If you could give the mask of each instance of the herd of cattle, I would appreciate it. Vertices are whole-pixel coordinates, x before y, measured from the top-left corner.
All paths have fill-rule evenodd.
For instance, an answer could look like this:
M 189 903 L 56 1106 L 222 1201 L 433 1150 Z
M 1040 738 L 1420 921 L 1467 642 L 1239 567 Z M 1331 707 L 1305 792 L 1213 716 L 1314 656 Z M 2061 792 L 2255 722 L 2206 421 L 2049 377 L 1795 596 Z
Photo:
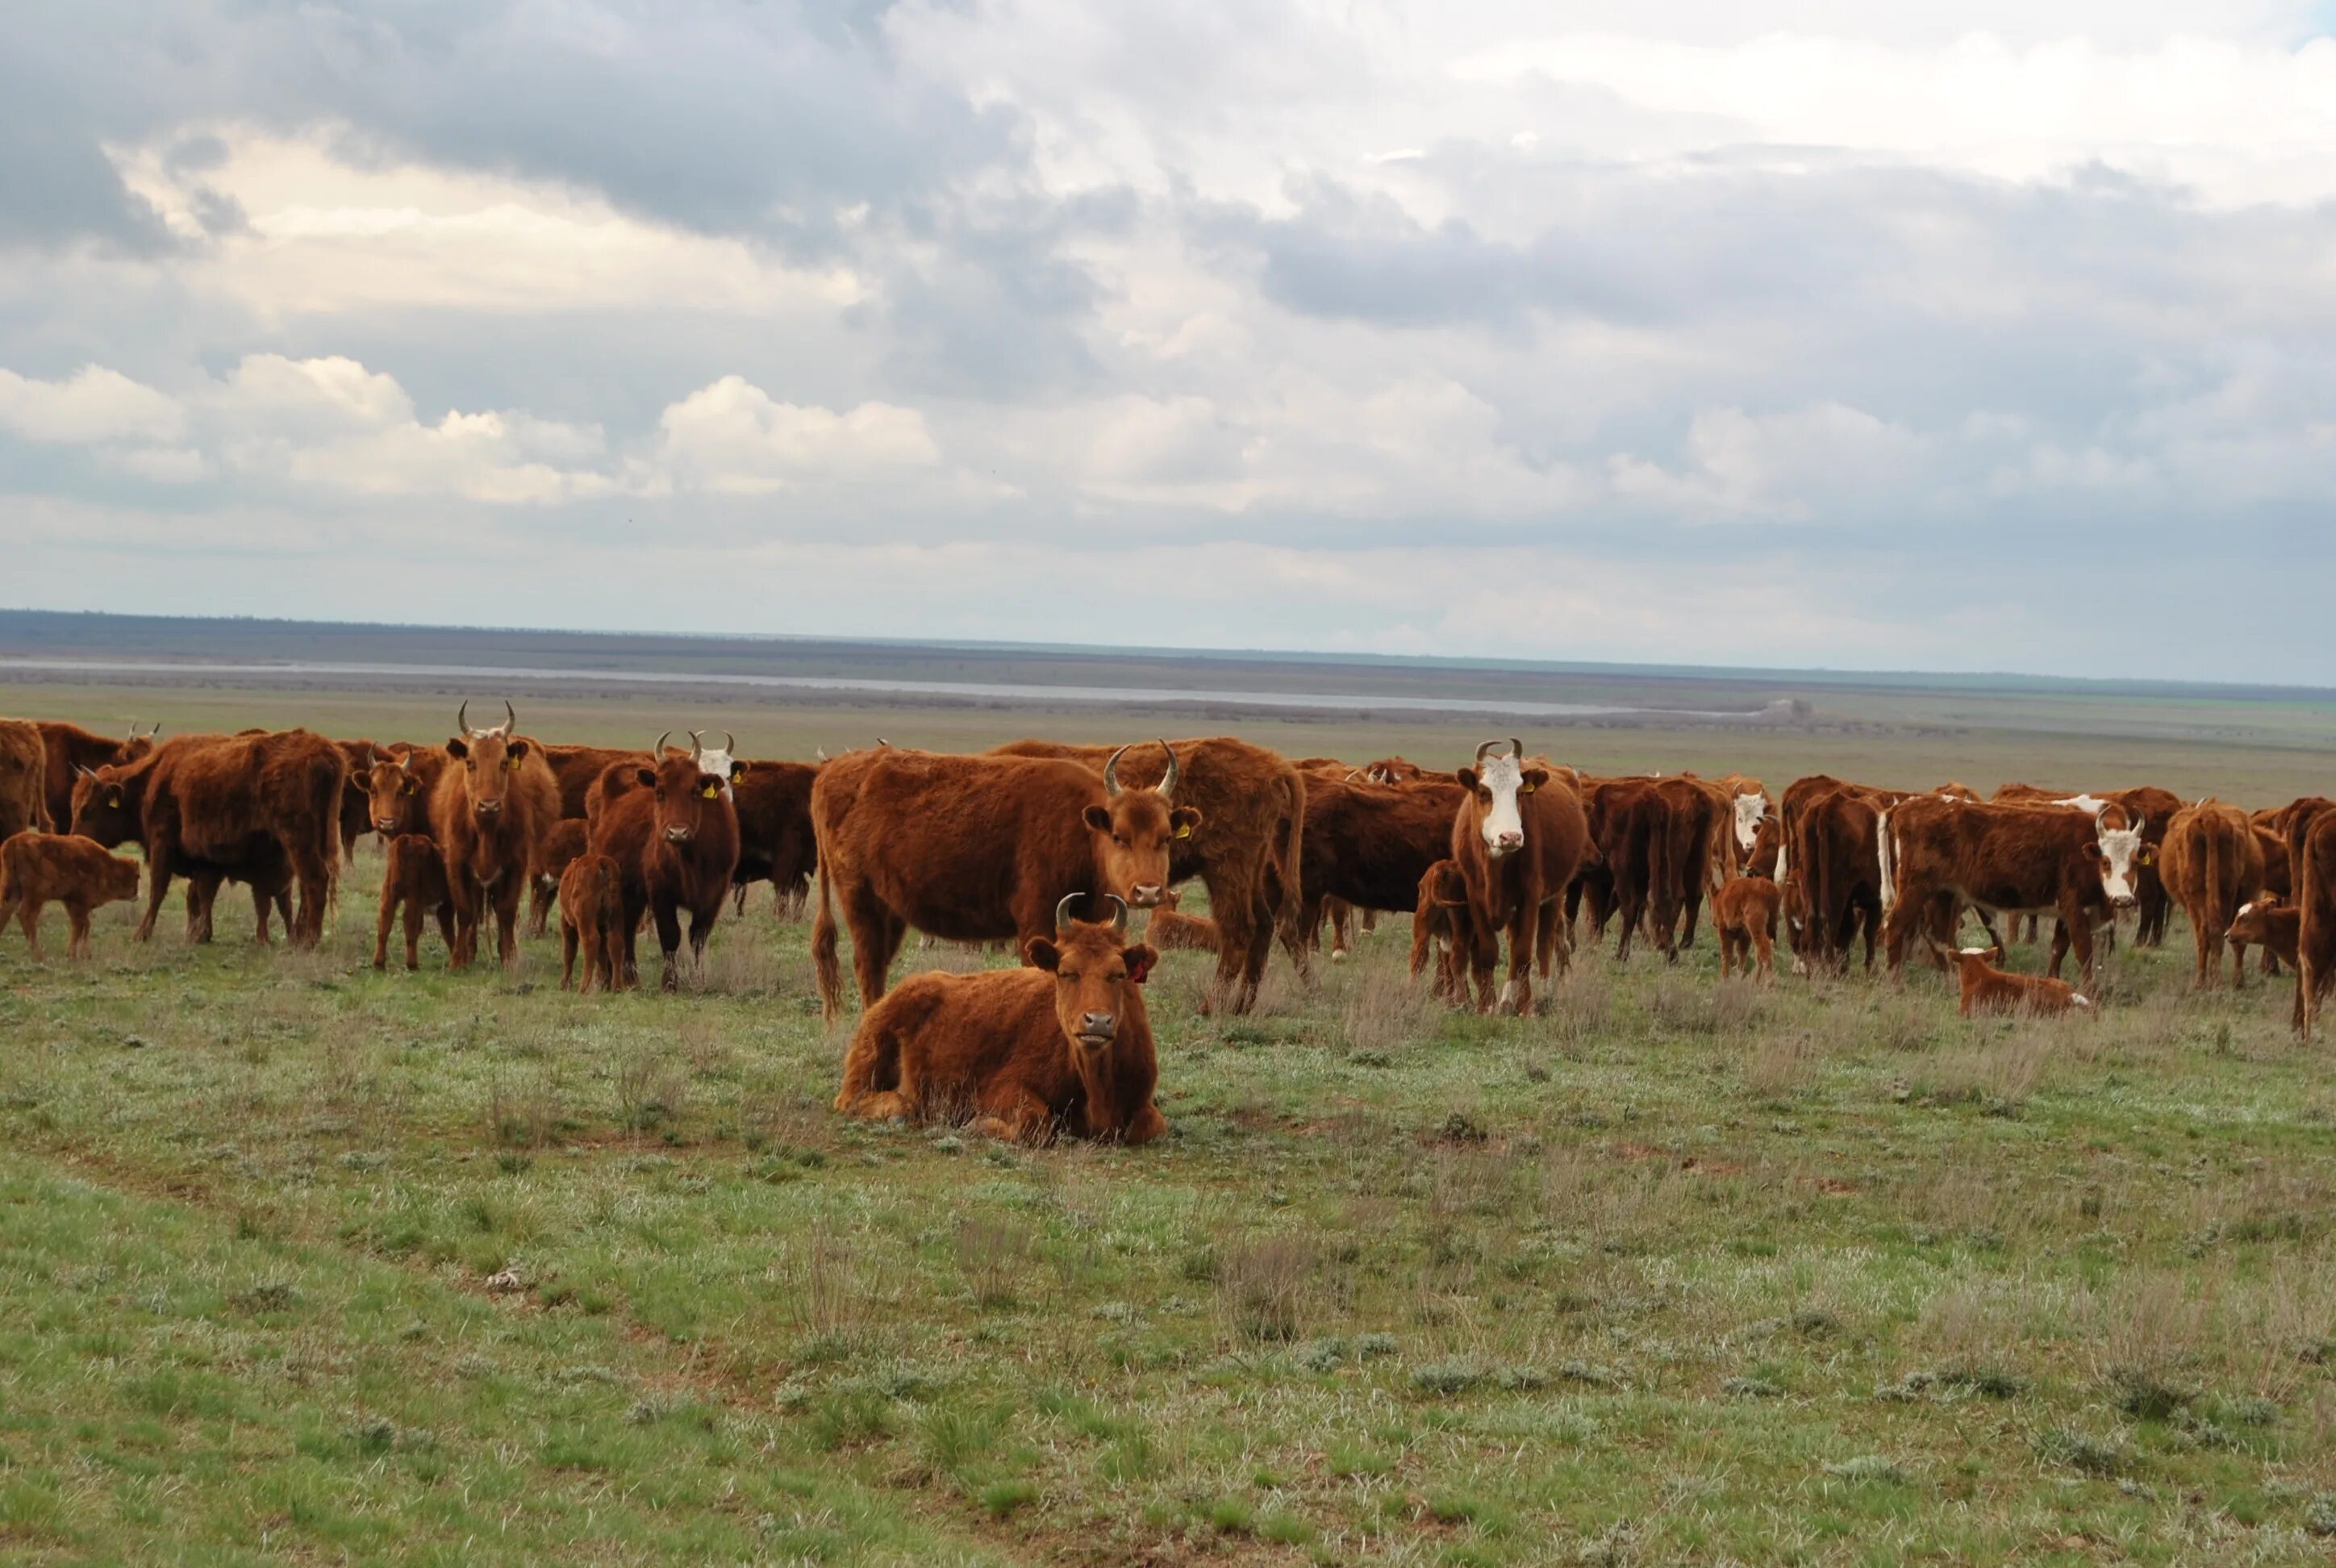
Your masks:
M 0 720 L 0 928 L 14 912 L 37 956 L 40 908 L 66 907 L 73 957 L 87 953 L 90 910 L 137 895 L 136 864 L 112 852 L 135 842 L 149 872 L 137 940 L 149 939 L 171 882 L 185 880 L 188 940 L 209 940 L 220 883 L 247 885 L 263 943 L 274 914 L 297 945 L 318 940 L 342 865 L 367 833 L 386 845 L 374 961 L 385 968 L 394 927 L 413 969 L 425 922 L 435 921 L 454 970 L 469 968 L 490 917 L 502 963 L 516 962 L 521 901 L 538 935 L 558 907 L 566 983 L 616 989 L 637 984 L 636 937 L 654 922 L 668 990 L 702 955 L 722 911 L 764 881 L 785 901 L 816 896 L 811 949 L 824 1012 L 842 1006 L 838 924 L 849 929 L 862 1016 L 837 1105 L 870 1116 L 963 1115 L 1017 1136 L 1053 1125 L 1137 1143 L 1158 1132 L 1151 1043 L 1139 989 L 1164 947 L 1213 951 L 1212 1008 L 1247 1009 L 1277 940 L 1305 972 L 1329 924 L 1334 960 L 1382 911 L 1414 915 L 1411 967 L 1443 998 L 1485 1011 L 1532 1009 L 1534 986 L 1569 963 L 1578 930 L 1625 956 L 1639 939 L 1677 959 L 1710 901 L 1723 963 L 1770 983 L 1780 930 L 1799 974 L 1916 958 L 1958 972 L 1963 1009 L 2089 1006 L 2059 974 L 2069 950 L 2089 981 L 2099 941 L 2131 911 L 2139 944 L 2162 942 L 2173 904 L 2184 906 L 2196 945 L 2196 985 L 2216 985 L 2226 944 L 2236 985 L 2250 945 L 2298 972 L 2293 1023 L 2308 1037 L 2336 967 L 2336 803 L 2315 796 L 2255 813 L 2146 787 L 2092 794 L 2008 784 L 1989 800 L 1957 784 L 1913 794 L 1807 776 L 1774 796 L 1749 776 L 1593 777 L 1496 740 L 1458 769 L 1281 755 L 1228 736 L 1103 747 L 1026 740 L 972 755 L 877 745 L 811 763 L 736 758 L 734 737 L 635 750 L 548 745 L 519 734 L 510 704 L 501 721 L 433 745 L 328 739 L 304 730 L 110 739 L 63 722 Z M 886 995 L 890 971 L 910 927 L 930 939 L 1017 944 L 1021 969 L 920 976 Z M 2007 947 L 2050 920 L 2046 976 L 2002 969 Z M 1209 917 L 1183 914 L 1176 886 L 1196 878 L 1207 888 Z M 1961 946 L 1965 916 L 1976 915 L 1987 944 Z M 1146 941 L 1129 940 L 1130 911 L 1147 911 Z

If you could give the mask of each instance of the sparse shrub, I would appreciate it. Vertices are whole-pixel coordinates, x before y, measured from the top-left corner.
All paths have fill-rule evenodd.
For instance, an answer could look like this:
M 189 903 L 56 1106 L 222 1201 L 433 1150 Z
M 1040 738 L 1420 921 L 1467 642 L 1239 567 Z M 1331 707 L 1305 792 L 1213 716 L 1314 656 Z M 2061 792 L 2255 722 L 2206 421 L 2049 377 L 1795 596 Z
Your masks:
M 1416 1366 L 1410 1370 L 1409 1378 L 1414 1387 L 1426 1393 L 1446 1396 L 1461 1394 L 1484 1380 L 1484 1373 L 1472 1363 L 1457 1360 L 1445 1360 Z
M 1299 1337 L 1316 1261 L 1312 1244 L 1297 1237 L 1278 1234 L 1236 1249 L 1226 1255 L 1219 1283 L 1220 1296 L 1231 1326 L 1237 1336 L 1253 1342 L 1290 1342 Z
M 2127 1464 L 2127 1450 L 2122 1443 L 2100 1438 L 2066 1427 L 2056 1427 L 2047 1432 L 2039 1442 L 2039 1455 L 2048 1462 L 2067 1466 L 2088 1475 L 2107 1477 L 2117 1474 Z
M 1904 1485 L 1908 1479 L 1902 1467 L 1885 1456 L 1878 1455 L 1864 1455 L 1825 1466 L 1825 1473 L 1837 1478 L 1859 1484 Z
M 1031 1233 L 1026 1226 L 981 1218 L 961 1219 L 955 1233 L 956 1260 L 976 1304 L 988 1310 L 1014 1306 L 1021 1286 L 1030 1275 Z

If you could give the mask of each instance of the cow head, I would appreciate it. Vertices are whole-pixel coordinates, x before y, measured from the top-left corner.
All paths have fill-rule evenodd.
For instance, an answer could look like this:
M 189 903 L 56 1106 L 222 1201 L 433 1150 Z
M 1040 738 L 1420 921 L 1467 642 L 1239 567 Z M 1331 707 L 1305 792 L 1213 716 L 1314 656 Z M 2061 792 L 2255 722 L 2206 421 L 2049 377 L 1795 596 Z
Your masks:
M 746 765 L 735 761 L 735 736 L 725 730 L 725 743 L 723 748 L 703 748 L 702 744 L 703 732 L 691 730 L 690 735 L 701 770 L 724 778 L 723 791 L 725 797 L 735 798 L 732 784 L 746 772 Z
M 729 800 L 732 780 L 745 771 L 744 765 L 732 762 L 718 773 L 706 765 L 706 756 L 694 734 L 689 754 L 667 755 L 663 735 L 649 754 L 657 760 L 655 766 L 638 769 L 636 782 L 653 791 L 656 835 L 667 842 L 683 846 L 693 842 L 707 824 L 709 814 L 717 814 Z
M 140 837 L 141 830 L 138 806 L 120 765 L 111 765 L 95 770 L 78 768 L 71 796 L 71 832 L 111 849 Z
M 1733 797 L 1734 829 L 1739 850 L 1747 857 L 1755 850 L 1760 827 L 1768 812 L 1768 802 L 1764 794 L 1739 794 Z
M 1524 829 L 1519 801 L 1521 795 L 1532 794 L 1549 781 L 1546 769 L 1524 767 L 1520 742 L 1512 737 L 1507 755 L 1486 755 L 1502 743 L 1489 740 L 1477 747 L 1475 765 L 1456 770 L 1456 780 L 1475 796 L 1482 812 L 1480 828 L 1487 858 L 1497 860 L 1523 847 Z
M 467 727 L 467 703 L 458 712 L 458 726 L 462 735 L 445 743 L 448 755 L 464 764 L 467 793 L 474 816 L 485 821 L 499 817 L 510 797 L 511 778 L 519 771 L 529 750 L 529 742 L 513 737 L 515 713 L 506 701 L 507 720 L 504 726 L 475 730 Z
M 2272 942 L 2273 918 L 2282 912 L 2284 907 L 2279 894 L 2265 890 L 2238 909 L 2224 935 L 2226 940 L 2268 946 Z
M 2124 826 L 2124 813 L 2112 803 L 2105 803 L 2095 814 L 2097 849 L 2104 891 L 2113 907 L 2121 910 L 2133 907 L 2136 901 L 2136 874 L 2143 862 L 2146 818 L 2136 819 L 2130 826 Z
M 151 753 L 157 744 L 161 724 L 158 721 L 143 732 L 140 731 L 134 723 L 129 726 L 128 735 L 118 750 L 117 760 L 126 763 L 138 760 Z
M 1127 745 L 1113 753 L 1103 772 L 1106 803 L 1084 808 L 1084 821 L 1094 836 L 1099 886 L 1141 909 L 1157 907 L 1167 891 L 1173 842 L 1190 839 L 1203 817 L 1195 807 L 1174 805 L 1172 798 L 1181 773 L 1173 750 L 1164 740 L 1159 742 L 1167 760 L 1161 783 L 1150 789 L 1131 789 L 1121 785 L 1116 766 Z
M 1073 920 L 1070 911 L 1082 895 L 1074 892 L 1058 902 L 1055 937 L 1033 937 L 1025 944 L 1024 955 L 1030 966 L 1054 974 L 1056 1018 L 1077 1059 L 1098 1056 L 1111 1048 L 1123 1022 L 1141 1006 L 1134 988 L 1143 984 L 1159 956 L 1152 946 L 1127 943 L 1127 904 L 1114 896 L 1109 899 L 1115 911 L 1111 921 L 1092 923 Z
M 363 777 L 369 800 L 368 817 L 374 828 L 385 838 L 417 830 L 420 817 L 427 809 L 427 795 L 432 780 L 414 771 L 413 752 L 409 751 L 393 755 L 379 751 Z

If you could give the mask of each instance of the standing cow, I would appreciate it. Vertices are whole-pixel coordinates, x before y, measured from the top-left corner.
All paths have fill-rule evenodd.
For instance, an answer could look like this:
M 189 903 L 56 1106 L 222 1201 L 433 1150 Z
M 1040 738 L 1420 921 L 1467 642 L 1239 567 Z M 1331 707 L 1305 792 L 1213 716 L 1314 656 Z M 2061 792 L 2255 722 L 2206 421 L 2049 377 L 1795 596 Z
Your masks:
M 1506 755 L 1489 755 L 1501 743 L 1493 740 L 1479 745 L 1475 764 L 1455 774 L 1465 793 L 1452 826 L 1450 856 L 1460 867 L 1466 893 L 1465 939 L 1480 1012 L 1495 1010 L 1492 982 L 1502 933 L 1509 937 L 1509 978 L 1499 994 L 1498 1006 L 1523 1014 L 1532 1009 L 1532 976 L 1537 961 L 1545 979 L 1564 939 L 1555 903 L 1579 870 L 1588 843 L 1588 825 L 1575 791 L 1538 760 L 1529 765 L 1514 738 Z
M 43 790 L 54 831 L 63 832 L 71 822 L 75 782 L 84 773 L 135 761 L 151 753 L 159 742 L 160 722 L 141 732 L 133 724 L 127 737 L 118 741 L 101 736 L 65 721 L 44 720 L 34 722 L 46 752 Z
M 2175 813 L 2159 848 L 2158 871 L 2168 894 L 2183 907 L 2192 928 L 2195 950 L 2194 989 L 2207 989 L 2217 984 L 2224 935 L 2241 907 L 2264 889 L 2264 870 L 2253 823 L 2244 812 L 2210 798 Z M 2233 987 L 2244 986 L 2244 954 L 2234 954 Z
M 1903 801 L 1884 814 L 1879 835 L 1885 946 L 1893 973 L 1902 964 L 1910 939 L 1935 915 L 1951 921 L 1959 904 L 1974 907 L 1994 946 L 2001 946 L 1997 917 L 2052 914 L 2059 918 L 2049 969 L 2054 975 L 2072 941 L 2088 983 L 2093 978 L 2093 932 L 2136 905 L 2135 881 L 2145 834 L 2112 803 L 2094 814 L 2072 808 L 1972 803 L 1934 794 Z M 1935 938 L 1938 927 L 1929 924 L 1925 934 Z
M 515 714 L 507 701 L 505 725 L 475 730 L 467 726 L 467 703 L 458 713 L 458 735 L 444 744 L 448 758 L 430 799 L 430 833 L 444 861 L 447 890 L 455 918 L 455 940 L 449 969 L 465 970 L 476 957 L 480 925 L 490 912 L 496 921 L 500 960 L 507 969 L 519 961 L 516 927 L 520 904 L 539 859 L 541 836 L 558 818 L 558 784 L 531 740 L 514 735 Z
M 22 832 L 51 833 L 58 823 L 48 809 L 45 787 L 46 749 L 43 735 L 33 723 L 0 718 L 0 841 Z
M 678 989 L 682 912 L 688 913 L 692 962 L 700 962 L 730 888 L 738 852 L 737 822 L 730 787 L 745 765 L 725 762 L 718 773 L 703 765 L 706 755 L 695 742 L 688 755 L 667 753 L 663 736 L 649 755 L 660 760 L 637 769 L 633 790 L 607 802 L 591 830 L 590 852 L 615 861 L 621 876 L 622 909 L 618 918 L 624 943 L 623 985 L 638 982 L 637 934 L 645 913 L 656 923 L 664 960 L 661 985 L 668 992 Z

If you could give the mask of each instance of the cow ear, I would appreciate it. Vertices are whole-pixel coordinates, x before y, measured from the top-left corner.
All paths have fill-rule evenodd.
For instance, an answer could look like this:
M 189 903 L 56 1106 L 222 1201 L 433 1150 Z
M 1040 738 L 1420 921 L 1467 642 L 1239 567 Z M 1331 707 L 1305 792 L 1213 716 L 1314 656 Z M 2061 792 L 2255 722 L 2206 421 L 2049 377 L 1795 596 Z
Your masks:
M 653 769 L 642 768 L 636 771 L 636 778 L 638 784 L 644 787 L 653 787 L 657 782 L 657 774 Z
M 1461 786 L 1472 792 L 1478 788 L 1479 783 L 1478 775 L 1475 768 L 1465 766 L 1456 770 L 1455 776 Z
M 1159 958 L 1156 950 L 1146 944 L 1136 944 L 1123 950 L 1122 958 L 1126 966 L 1129 981 L 1139 985 L 1144 984 Z
M 507 748 L 507 755 L 515 764 L 528 755 L 530 743 L 523 739 L 511 741 Z
M 469 749 L 465 741 L 459 738 L 451 738 L 445 745 L 445 749 L 449 755 L 458 759 L 466 758 L 469 753 Z
M 1535 767 L 1525 770 L 1523 775 L 1523 788 L 1529 793 L 1548 783 L 1551 775 L 1547 769 Z
M 734 784 L 745 777 L 749 770 L 749 765 L 746 762 L 734 760 L 730 765 L 729 778 Z
M 1052 939 L 1042 936 L 1029 938 L 1024 946 L 1023 954 L 1027 965 L 1051 972 L 1056 969 L 1059 959 L 1059 951 Z
M 1194 831 L 1202 820 L 1202 813 L 1195 808 L 1189 806 L 1178 806 L 1171 812 L 1171 820 L 1173 837 L 1180 840 L 1191 838 Z
M 1112 820 L 1108 808 L 1098 805 L 1090 805 L 1083 812 L 1083 819 L 1086 826 L 1096 833 L 1108 833 L 1112 831 Z

